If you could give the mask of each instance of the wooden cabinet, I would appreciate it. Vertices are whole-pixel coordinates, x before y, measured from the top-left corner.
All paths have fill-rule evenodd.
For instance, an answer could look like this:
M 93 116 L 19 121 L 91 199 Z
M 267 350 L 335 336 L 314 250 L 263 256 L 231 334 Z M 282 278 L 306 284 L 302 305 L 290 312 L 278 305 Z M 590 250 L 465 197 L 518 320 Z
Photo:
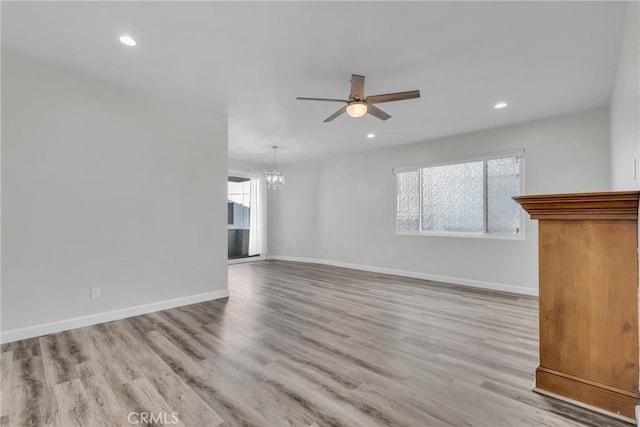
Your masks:
M 638 208 L 639 191 L 598 193 L 522 196 L 514 198 L 531 216 L 539 221 L 539 289 L 540 365 L 537 369 L 535 391 L 578 402 L 627 419 L 635 419 L 635 407 L 638 403 L 639 356 L 638 351 Z

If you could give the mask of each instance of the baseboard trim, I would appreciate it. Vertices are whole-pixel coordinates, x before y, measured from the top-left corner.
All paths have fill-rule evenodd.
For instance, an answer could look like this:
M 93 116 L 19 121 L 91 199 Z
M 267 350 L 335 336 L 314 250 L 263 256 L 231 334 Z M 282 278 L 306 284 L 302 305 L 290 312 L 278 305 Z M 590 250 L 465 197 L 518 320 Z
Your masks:
M 228 265 L 233 265 L 237 264 L 255 262 L 262 261 L 265 259 L 264 256 L 253 256 L 255 257 L 251 257 L 232 259 L 228 259 L 227 262 Z
M 595 412 L 629 423 L 633 425 L 637 425 L 637 421 L 631 418 L 625 416 L 601 409 L 601 408 L 572 399 L 555 393 L 540 389 L 536 387 L 532 387 L 532 391 L 541 395 L 546 396 L 581 407 L 589 410 Z M 636 406 L 636 415 L 637 417 L 638 409 L 640 406 Z
M 579 403 L 592 410 L 626 421 L 636 423 L 633 419 L 640 395 L 636 392 L 622 389 L 598 383 L 539 366 L 536 370 L 536 382 L 533 390 L 541 394 L 545 394 L 574 403 Z
M 400 270 L 381 267 L 347 263 L 338 261 L 310 258 L 297 257 L 277 255 L 268 255 L 267 260 L 275 260 L 310 263 L 333 266 L 384 274 L 394 275 L 398 276 L 453 284 L 475 288 L 512 293 L 533 296 L 538 296 L 538 289 L 522 287 L 513 285 L 460 278 L 404 270 Z
M 149 313 L 211 300 L 225 298 L 229 296 L 228 289 L 182 297 L 130 307 L 69 319 L 17 329 L 5 331 L 0 334 L 0 343 L 6 343 L 45 335 L 58 332 L 126 318 Z

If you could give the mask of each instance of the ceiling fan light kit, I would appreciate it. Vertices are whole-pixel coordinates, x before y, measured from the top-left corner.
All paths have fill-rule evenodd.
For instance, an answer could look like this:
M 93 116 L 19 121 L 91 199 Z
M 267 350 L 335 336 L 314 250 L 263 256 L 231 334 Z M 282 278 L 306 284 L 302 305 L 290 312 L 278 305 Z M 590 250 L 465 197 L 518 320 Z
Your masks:
M 347 105 L 346 109 L 346 113 L 351 117 L 355 118 L 364 116 L 367 112 L 368 108 L 366 103 L 359 101 L 352 101 Z
M 296 97 L 297 100 L 313 101 L 336 102 L 347 104 L 323 121 L 326 123 L 331 121 L 345 112 L 351 117 L 355 118 L 364 116 L 368 113 L 377 118 L 384 121 L 392 117 L 390 115 L 373 105 L 379 103 L 396 101 L 410 99 L 420 98 L 420 91 L 418 90 L 377 95 L 365 97 L 364 92 L 364 83 L 365 77 L 360 75 L 352 74 L 351 83 L 351 91 L 348 100 L 329 98 L 318 98 Z

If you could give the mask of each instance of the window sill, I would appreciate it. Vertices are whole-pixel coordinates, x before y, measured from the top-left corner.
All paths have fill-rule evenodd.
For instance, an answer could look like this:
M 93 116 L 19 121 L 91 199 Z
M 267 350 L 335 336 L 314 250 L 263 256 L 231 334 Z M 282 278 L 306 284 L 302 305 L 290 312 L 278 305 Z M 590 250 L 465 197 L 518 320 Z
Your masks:
M 523 232 L 513 235 L 487 234 L 483 233 L 467 233 L 445 232 L 423 232 L 399 231 L 395 231 L 394 235 L 407 236 L 414 236 L 437 237 L 445 237 L 468 238 L 480 239 L 503 240 L 526 240 Z

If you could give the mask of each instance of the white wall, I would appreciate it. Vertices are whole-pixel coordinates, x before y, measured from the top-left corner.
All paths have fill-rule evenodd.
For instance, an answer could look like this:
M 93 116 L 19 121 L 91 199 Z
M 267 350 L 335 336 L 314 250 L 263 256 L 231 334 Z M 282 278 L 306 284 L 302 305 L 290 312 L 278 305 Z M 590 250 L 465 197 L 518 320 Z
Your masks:
M 2 338 L 29 335 L 40 325 L 60 321 L 58 328 L 69 326 L 65 320 L 123 309 L 169 300 L 223 296 L 227 289 L 226 235 L 227 120 L 210 112 L 101 83 L 17 54 L 2 51 Z M 101 286 L 101 299 L 90 299 L 90 287 Z M 15 334 L 16 329 L 34 327 Z
M 254 163 L 252 162 L 247 162 L 235 159 L 230 158 L 228 161 L 228 166 L 230 170 L 239 170 L 248 172 L 253 171 L 262 171 L 270 168 L 267 164 Z
M 620 47 L 617 69 L 611 101 L 611 143 L 612 185 L 614 190 L 631 190 L 640 189 L 640 164 L 637 165 L 638 171 L 635 180 L 633 174 L 633 160 L 640 161 L 640 18 L 640 3 L 631 0 L 628 4 L 623 35 Z
M 284 255 L 308 258 L 313 258 L 317 257 L 319 228 L 323 222 L 319 217 L 319 183 L 320 171 L 318 167 L 318 162 L 304 162 L 280 167 L 285 176 L 285 184 L 281 190 L 268 190 L 267 195 L 267 215 L 268 255 Z
M 537 224 L 534 220 L 525 222 L 525 240 L 513 240 L 395 235 L 393 231 L 393 193 L 392 166 L 443 160 L 472 155 L 522 148 L 526 149 L 525 166 L 525 194 L 606 191 L 610 186 L 609 139 L 609 111 L 604 108 L 571 115 L 439 139 L 411 145 L 379 150 L 284 167 L 287 178 L 286 187 L 272 200 L 270 216 L 270 254 L 276 257 L 305 258 L 372 267 L 379 271 L 394 270 L 453 282 L 533 294 L 537 293 Z

